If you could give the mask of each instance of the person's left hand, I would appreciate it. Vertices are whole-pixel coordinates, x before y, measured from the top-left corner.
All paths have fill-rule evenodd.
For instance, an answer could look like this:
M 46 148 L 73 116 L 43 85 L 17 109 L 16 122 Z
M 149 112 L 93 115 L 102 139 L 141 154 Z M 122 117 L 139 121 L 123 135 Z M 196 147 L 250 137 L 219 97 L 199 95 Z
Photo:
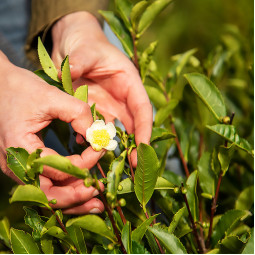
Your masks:
M 69 59 L 71 71 L 72 79 L 75 80 L 74 89 L 81 84 L 89 84 L 89 103 L 96 102 L 96 107 L 104 116 L 107 122 L 112 121 L 116 118 L 122 122 L 128 133 L 135 133 L 136 144 L 143 143 L 149 144 L 152 127 L 152 107 L 137 70 L 131 61 L 119 50 L 108 41 L 95 17 L 86 12 L 77 12 L 65 16 L 56 23 L 52 29 L 52 36 L 53 44 L 52 59 L 59 70 L 64 57 L 69 54 Z M 135 152 L 132 155 L 132 162 L 136 167 L 137 161 L 137 156 Z M 77 142 L 82 142 L 81 137 L 77 136 Z

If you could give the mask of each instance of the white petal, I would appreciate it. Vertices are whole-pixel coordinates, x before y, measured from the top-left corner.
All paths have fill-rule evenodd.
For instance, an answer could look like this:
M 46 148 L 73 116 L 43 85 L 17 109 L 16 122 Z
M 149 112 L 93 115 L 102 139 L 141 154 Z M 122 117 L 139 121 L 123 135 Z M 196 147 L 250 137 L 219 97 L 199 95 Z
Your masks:
M 86 141 L 90 143 L 92 139 L 93 135 L 93 130 L 94 132 L 93 127 L 92 129 L 91 127 L 87 129 L 86 132 Z
M 92 148 L 96 151 L 99 151 L 103 149 L 103 147 L 98 145 L 98 144 L 91 143 Z
M 107 145 L 109 146 L 103 147 L 107 150 L 111 150 L 111 151 L 116 149 L 116 148 L 118 144 L 119 143 L 115 140 L 110 140 L 109 144 Z
M 102 120 L 96 120 L 91 126 L 92 129 L 93 127 L 93 130 L 99 130 L 105 128 L 105 122 Z
M 110 136 L 110 139 L 113 139 L 116 135 L 116 129 L 113 123 L 111 122 L 110 122 L 106 124 L 106 129 Z

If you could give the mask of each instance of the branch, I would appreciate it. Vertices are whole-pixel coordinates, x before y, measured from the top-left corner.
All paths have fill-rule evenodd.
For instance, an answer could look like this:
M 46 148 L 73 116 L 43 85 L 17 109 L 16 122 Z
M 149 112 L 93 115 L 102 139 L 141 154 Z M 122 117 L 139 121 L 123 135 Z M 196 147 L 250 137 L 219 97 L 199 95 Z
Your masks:
M 134 172 L 131 160 L 131 154 L 128 153 L 128 148 L 126 148 L 127 152 L 127 156 L 130 168 L 132 182 L 134 182 Z
M 185 193 L 181 193 L 183 194 L 184 201 L 186 205 L 188 212 L 189 217 L 192 227 L 193 232 L 198 246 L 200 252 L 203 252 L 202 246 L 200 242 L 202 242 L 199 240 L 201 240 L 198 235 L 196 226 L 193 218 L 191 212 L 188 202 L 187 197 Z M 182 188 L 184 188 L 183 182 L 182 184 Z

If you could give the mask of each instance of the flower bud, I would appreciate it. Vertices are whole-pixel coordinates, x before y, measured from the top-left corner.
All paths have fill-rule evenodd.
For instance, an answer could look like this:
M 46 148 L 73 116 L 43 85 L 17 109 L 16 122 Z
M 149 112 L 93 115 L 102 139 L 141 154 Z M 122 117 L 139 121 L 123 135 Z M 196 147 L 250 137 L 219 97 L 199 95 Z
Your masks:
M 111 251 L 114 249 L 114 245 L 115 244 L 111 243 L 109 245 L 108 243 L 107 249 Z
M 229 124 L 230 122 L 230 117 L 228 116 L 223 117 L 223 120 L 222 120 L 224 124 Z
M 117 189 L 119 190 L 117 191 L 122 191 L 123 190 L 123 186 L 119 184 Z
M 184 187 L 182 187 L 181 190 L 182 194 L 186 194 L 187 193 L 187 189 Z
M 108 201 L 112 201 L 116 198 L 115 197 L 112 193 L 108 192 L 107 191 L 106 196 L 106 197 Z
M 126 206 L 126 200 L 123 198 L 122 198 L 118 201 L 120 206 L 122 207 Z
M 86 187 L 90 187 L 93 183 L 93 179 L 90 177 L 89 177 L 84 180 L 84 184 Z
M 179 193 L 179 187 L 175 187 L 173 191 L 175 192 L 173 193 Z
M 57 204 L 57 200 L 55 199 L 53 199 L 48 202 L 52 204 Z

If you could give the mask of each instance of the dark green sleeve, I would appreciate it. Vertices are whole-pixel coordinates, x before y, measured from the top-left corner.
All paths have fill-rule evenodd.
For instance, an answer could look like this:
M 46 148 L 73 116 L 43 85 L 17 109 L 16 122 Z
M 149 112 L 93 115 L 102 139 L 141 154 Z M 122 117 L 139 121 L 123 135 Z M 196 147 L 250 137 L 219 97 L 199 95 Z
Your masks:
M 98 10 L 102 9 L 106 9 L 108 5 L 108 0 L 31 0 L 31 17 L 29 31 L 26 42 L 25 49 L 27 55 L 29 59 L 36 63 L 37 61 L 37 54 L 36 50 L 37 46 L 37 37 L 40 36 L 45 39 L 47 33 L 55 22 L 65 15 L 78 11 L 85 11 L 89 12 L 95 16 L 102 24 L 102 17 L 98 14 Z M 47 35 L 46 47 L 50 48 L 51 41 Z

